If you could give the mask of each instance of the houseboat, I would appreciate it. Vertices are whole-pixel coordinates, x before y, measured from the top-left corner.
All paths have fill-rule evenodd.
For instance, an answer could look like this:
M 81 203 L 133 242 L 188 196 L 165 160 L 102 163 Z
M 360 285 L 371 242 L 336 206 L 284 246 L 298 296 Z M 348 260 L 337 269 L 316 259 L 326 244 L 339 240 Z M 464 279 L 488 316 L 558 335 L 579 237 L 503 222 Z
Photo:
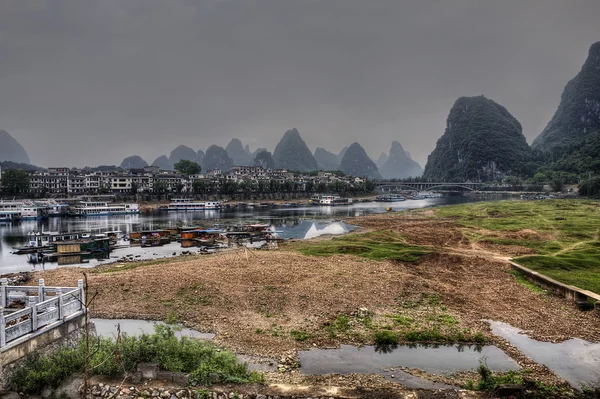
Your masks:
M 384 194 L 376 196 L 376 201 L 379 202 L 395 202 L 404 201 L 407 199 L 403 196 L 398 194 Z
M 182 212 L 191 211 L 214 210 L 221 209 L 222 206 L 220 202 L 211 201 L 203 202 L 198 202 L 194 200 L 190 199 L 172 199 L 171 203 L 168 205 L 167 210 L 170 211 L 177 211 Z
M 81 202 L 78 204 L 71 208 L 71 214 L 75 216 L 87 217 L 94 216 L 126 215 L 140 214 L 140 209 L 138 204 L 109 204 L 106 202 Z
M 129 237 L 131 245 L 140 245 L 144 247 L 153 246 L 161 246 L 167 244 L 171 242 L 171 235 L 169 230 L 153 230 L 149 231 L 131 232 Z
M 42 200 L 36 201 L 36 205 L 37 204 L 46 208 L 46 212 L 49 217 L 57 217 L 62 216 L 67 213 L 68 205 L 59 203 L 52 199 L 48 200 Z
M 32 205 L 24 204 L 21 210 L 21 220 L 39 220 L 47 218 L 48 216 L 47 210 L 45 206 Z
M 18 220 L 21 218 L 22 209 L 25 204 L 21 201 L 0 201 L 0 221 L 10 222 Z
M 348 205 L 352 204 L 352 200 L 348 198 L 343 198 L 336 194 L 316 194 L 311 197 L 310 203 L 313 205 L 338 206 L 336 205 Z

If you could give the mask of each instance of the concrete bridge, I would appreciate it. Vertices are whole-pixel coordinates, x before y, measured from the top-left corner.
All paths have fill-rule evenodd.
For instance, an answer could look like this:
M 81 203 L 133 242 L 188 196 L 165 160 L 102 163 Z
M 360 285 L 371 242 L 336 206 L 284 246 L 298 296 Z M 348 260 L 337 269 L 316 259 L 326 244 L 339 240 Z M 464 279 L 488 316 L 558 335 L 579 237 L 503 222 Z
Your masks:
M 393 188 L 399 188 L 420 191 L 439 191 L 443 189 L 446 191 L 461 191 L 465 190 L 472 191 L 478 191 L 485 183 L 464 183 L 442 182 L 428 182 L 422 181 L 410 182 L 386 180 L 380 180 L 373 183 L 383 191 L 389 191 Z

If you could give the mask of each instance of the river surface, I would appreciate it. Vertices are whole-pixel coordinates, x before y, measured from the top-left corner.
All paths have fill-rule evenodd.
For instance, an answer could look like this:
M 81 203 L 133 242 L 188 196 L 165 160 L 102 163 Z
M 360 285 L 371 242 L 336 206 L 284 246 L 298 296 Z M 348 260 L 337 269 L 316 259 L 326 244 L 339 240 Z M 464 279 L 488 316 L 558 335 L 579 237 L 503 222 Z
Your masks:
M 148 230 L 182 226 L 207 227 L 218 227 L 232 224 L 257 222 L 272 224 L 284 239 L 307 239 L 326 234 L 344 234 L 354 227 L 339 221 L 343 218 L 386 212 L 386 207 L 391 207 L 395 211 L 470 202 L 484 199 L 465 196 L 467 197 L 447 197 L 388 203 L 369 202 L 365 203 L 356 203 L 349 206 L 310 206 L 298 207 L 234 209 L 216 211 L 180 212 L 154 212 L 149 214 L 93 217 L 83 218 L 52 218 L 42 221 L 25 221 L 15 224 L 0 224 L 0 274 L 50 269 L 60 266 L 55 262 L 39 262 L 28 255 L 13 255 L 13 248 L 27 245 L 27 234 L 32 231 L 41 232 L 71 232 L 82 231 L 96 233 L 107 231 L 120 231 L 124 234 L 142 230 Z M 196 251 L 197 249 L 182 249 L 179 243 L 175 242 L 162 247 L 144 248 L 136 247 L 116 249 L 105 259 L 90 259 L 67 262 L 71 266 L 79 266 L 92 267 L 114 261 L 130 254 L 136 259 L 143 260 L 179 255 L 186 250 Z

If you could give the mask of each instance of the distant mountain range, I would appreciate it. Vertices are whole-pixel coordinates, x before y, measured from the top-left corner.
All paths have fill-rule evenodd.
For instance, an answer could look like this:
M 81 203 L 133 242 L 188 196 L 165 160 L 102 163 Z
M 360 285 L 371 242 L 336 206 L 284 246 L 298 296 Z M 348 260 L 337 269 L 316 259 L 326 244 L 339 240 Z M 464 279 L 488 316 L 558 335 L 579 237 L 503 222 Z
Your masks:
M 233 138 L 225 148 L 213 145 L 204 152 L 182 145 L 178 146 L 167 155 L 158 156 L 151 164 L 165 170 L 172 170 L 177 162 L 184 159 L 199 163 L 204 170 L 219 168 L 226 171 L 234 165 L 257 165 L 303 172 L 318 170 L 341 170 L 348 174 L 373 178 L 396 178 L 419 177 L 435 180 L 476 181 L 497 180 L 509 175 L 527 178 L 539 173 L 563 172 L 582 177 L 600 174 L 600 41 L 590 47 L 588 56 L 579 73 L 566 84 L 559 106 L 546 127 L 529 147 L 523 135 L 521 124 L 505 107 L 483 96 L 458 98 L 450 110 L 446 128 L 429 157 L 424 171 L 397 140 L 392 143 L 389 153 L 381 153 L 376 160 L 370 159 L 359 142 L 345 147 L 337 154 L 320 146 L 312 153 L 296 128 L 286 131 L 272 153 L 263 147 L 253 151 L 239 139 Z M 27 168 L 31 161 L 24 148 L 6 131 L 0 129 L 0 162 L 3 167 Z M 149 164 L 139 156 L 133 155 L 125 158 L 121 164 L 122 168 L 142 168 Z

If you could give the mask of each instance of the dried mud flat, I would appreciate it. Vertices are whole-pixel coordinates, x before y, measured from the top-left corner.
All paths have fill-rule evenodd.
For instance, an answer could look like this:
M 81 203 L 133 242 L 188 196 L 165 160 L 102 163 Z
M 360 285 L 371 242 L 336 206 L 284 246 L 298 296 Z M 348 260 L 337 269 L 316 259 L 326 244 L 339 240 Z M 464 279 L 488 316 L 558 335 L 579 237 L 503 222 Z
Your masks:
M 581 312 L 566 300 L 533 292 L 515 280 L 505 259 L 530 250 L 513 246 L 472 244 L 465 239 L 462 231 L 452 220 L 433 218 L 431 209 L 416 212 L 367 216 L 347 221 L 367 230 L 390 229 L 401 233 L 409 243 L 431 247 L 436 252 L 415 263 L 369 260 L 354 256 L 312 257 L 284 249 L 277 251 L 232 252 L 206 256 L 175 259 L 171 263 L 130 265 L 110 266 L 88 272 L 90 293 L 98 293 L 91 307 L 94 317 L 162 319 L 175 314 L 188 326 L 204 332 L 215 332 L 219 343 L 236 352 L 272 358 L 314 347 L 334 347 L 340 344 L 371 344 L 373 333 L 354 316 L 360 308 L 368 309 L 376 326 L 386 324 L 390 313 L 418 318 L 423 309 L 400 308 L 402 301 L 422 297 L 423 293 L 438 296 L 446 312 L 457 320 L 460 327 L 475 332 L 480 331 L 524 367 L 532 369 L 534 376 L 550 382 L 559 382 L 545 367 L 536 364 L 506 342 L 490 333 L 486 320 L 502 321 L 526 331 L 532 338 L 555 342 L 574 337 L 600 342 L 600 318 L 592 312 Z M 45 278 L 47 285 L 75 285 L 85 269 L 62 268 L 35 274 L 35 278 Z M 340 315 L 349 317 L 349 330 L 331 334 Z M 522 232 L 536 239 L 536 232 Z M 306 336 L 299 341 L 296 331 Z

